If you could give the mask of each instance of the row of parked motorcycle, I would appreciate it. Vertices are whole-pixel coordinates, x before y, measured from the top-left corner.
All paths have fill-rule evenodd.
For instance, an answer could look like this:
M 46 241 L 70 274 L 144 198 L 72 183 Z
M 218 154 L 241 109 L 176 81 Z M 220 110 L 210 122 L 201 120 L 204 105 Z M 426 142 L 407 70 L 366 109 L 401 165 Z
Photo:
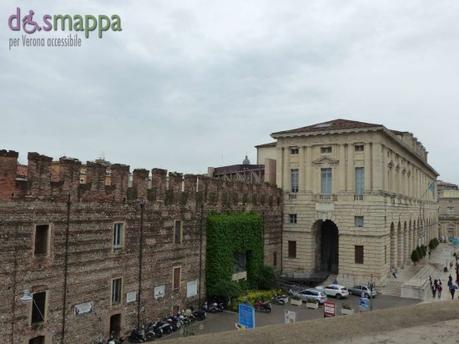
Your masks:
M 155 339 L 160 338 L 166 335 L 169 335 L 176 331 L 189 325 L 195 321 L 201 321 L 206 319 L 206 313 L 213 313 L 222 312 L 225 308 L 223 303 L 209 303 L 205 302 L 202 309 L 196 310 L 195 311 L 191 309 L 166 317 L 159 321 L 147 323 L 142 327 L 137 329 L 133 329 L 127 338 L 118 338 L 110 337 L 107 344 L 134 343 L 141 343 L 153 341 Z
M 284 295 L 278 295 L 272 297 L 271 301 L 263 301 L 259 300 L 255 302 L 253 308 L 254 306 L 255 311 L 267 313 L 270 313 L 272 310 L 272 303 L 280 305 L 284 305 L 289 302 L 288 301 L 288 296 Z

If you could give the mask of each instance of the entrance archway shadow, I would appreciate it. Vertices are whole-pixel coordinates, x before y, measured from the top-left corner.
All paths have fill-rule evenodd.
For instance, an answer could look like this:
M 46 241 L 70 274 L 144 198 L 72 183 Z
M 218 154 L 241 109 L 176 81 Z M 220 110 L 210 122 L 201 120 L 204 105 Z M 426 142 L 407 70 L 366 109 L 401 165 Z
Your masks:
M 334 222 L 330 220 L 319 220 L 314 223 L 313 228 L 315 235 L 316 246 L 315 257 L 315 268 L 316 272 L 324 272 L 334 274 L 338 274 L 339 268 L 339 241 L 338 228 Z

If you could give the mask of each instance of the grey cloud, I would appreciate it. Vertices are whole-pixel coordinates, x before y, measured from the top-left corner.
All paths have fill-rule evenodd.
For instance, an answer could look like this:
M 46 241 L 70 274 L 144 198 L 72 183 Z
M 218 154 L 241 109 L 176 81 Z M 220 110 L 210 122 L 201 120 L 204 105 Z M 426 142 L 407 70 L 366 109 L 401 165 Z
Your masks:
M 240 162 L 245 154 L 255 160 L 253 145 L 269 141 L 271 132 L 345 116 L 358 120 L 381 123 L 391 128 L 412 131 L 428 148 L 432 163 L 447 180 L 459 182 L 456 159 L 459 155 L 454 141 L 458 103 L 456 84 L 459 30 L 455 19 L 459 4 L 454 0 L 424 1 L 261 1 L 154 1 L 141 0 L 133 2 L 82 1 L 78 2 L 24 1 L 19 5 L 24 9 L 33 8 L 38 12 L 67 13 L 119 13 L 123 21 L 123 33 L 106 33 L 103 39 L 85 40 L 81 49 L 20 49 L 8 51 L 7 40 L 13 33 L 2 29 L 0 38 L 4 43 L 0 56 L 1 148 L 18 149 L 23 156 L 28 151 L 37 151 L 56 157 L 65 153 L 87 161 L 103 153 L 107 159 L 147 168 L 158 166 L 180 171 L 203 172 L 207 167 Z M 3 21 L 13 12 L 17 4 L 9 0 L 0 4 Z

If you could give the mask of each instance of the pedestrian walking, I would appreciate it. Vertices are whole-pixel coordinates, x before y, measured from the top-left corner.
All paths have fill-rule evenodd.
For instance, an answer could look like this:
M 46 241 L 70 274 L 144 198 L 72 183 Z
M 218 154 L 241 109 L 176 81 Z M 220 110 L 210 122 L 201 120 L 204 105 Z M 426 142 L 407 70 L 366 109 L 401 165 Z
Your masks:
M 432 297 L 435 298 L 436 296 L 436 288 L 433 284 L 431 285 Z
M 449 288 L 451 295 L 453 301 L 454 299 L 454 297 L 456 289 L 458 289 L 458 288 L 455 284 L 451 284 L 451 286 Z
M 428 257 L 430 261 L 431 254 L 431 251 L 429 248 L 428 253 Z
M 450 288 L 453 283 L 452 278 L 452 277 L 450 274 L 448 278 L 448 283 L 447 284 L 449 288 Z
M 438 299 L 441 299 L 442 288 L 442 284 L 441 280 L 438 280 L 437 287 L 437 291 Z
M 391 273 L 395 279 L 397 279 L 396 270 L 394 266 L 391 266 Z

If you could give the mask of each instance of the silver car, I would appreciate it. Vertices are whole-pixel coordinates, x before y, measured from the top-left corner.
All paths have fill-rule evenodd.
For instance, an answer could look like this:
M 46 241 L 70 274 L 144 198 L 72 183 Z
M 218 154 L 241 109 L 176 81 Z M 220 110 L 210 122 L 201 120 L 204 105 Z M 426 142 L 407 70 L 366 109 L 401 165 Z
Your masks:
M 308 288 L 310 289 L 306 289 L 297 291 L 290 290 L 291 295 L 299 298 L 303 301 L 312 300 L 317 300 L 319 304 L 323 304 L 327 299 L 326 295 L 322 292 L 318 290 L 313 288 Z
M 367 298 L 371 296 L 374 297 L 377 295 L 377 292 L 375 288 L 371 291 L 369 287 L 365 285 L 358 285 L 348 288 L 349 291 L 352 295 L 361 296 L 367 297 Z

